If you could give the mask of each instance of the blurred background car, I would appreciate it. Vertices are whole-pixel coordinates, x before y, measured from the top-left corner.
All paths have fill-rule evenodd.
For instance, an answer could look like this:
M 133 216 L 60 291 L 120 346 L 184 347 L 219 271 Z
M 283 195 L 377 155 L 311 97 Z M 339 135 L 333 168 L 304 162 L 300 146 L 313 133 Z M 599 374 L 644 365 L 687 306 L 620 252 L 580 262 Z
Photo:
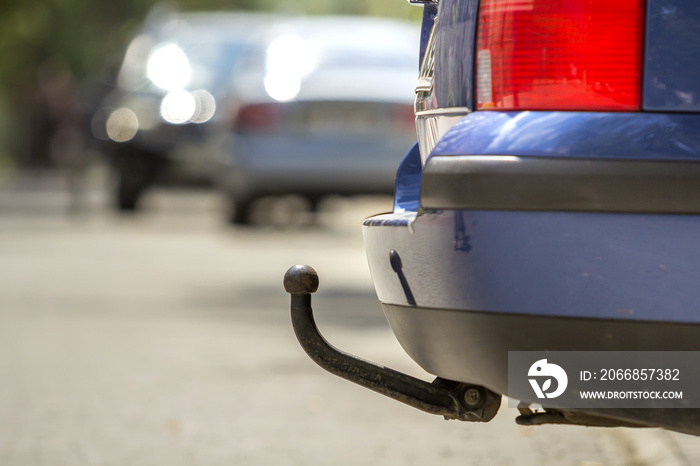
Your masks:
M 114 204 L 121 211 L 132 211 L 138 208 L 140 199 L 149 186 L 161 182 L 210 184 L 214 168 L 227 136 L 226 126 L 217 107 L 222 95 L 230 89 L 229 81 L 234 68 L 255 42 L 257 31 L 272 20 L 267 14 L 220 12 L 177 13 L 156 8 L 146 20 L 140 31 L 128 46 L 119 71 L 116 88 L 103 101 L 101 107 L 92 117 L 91 128 L 94 135 L 105 142 L 104 151 L 108 154 L 115 177 Z
M 314 212 L 323 197 L 332 194 L 343 195 L 393 193 L 396 165 L 416 140 L 412 92 L 417 75 L 419 34 L 414 25 L 399 20 L 351 17 L 318 17 L 292 20 L 277 24 L 269 30 L 257 53 L 239 66 L 240 72 L 233 81 L 235 102 L 227 107 L 234 108 L 231 145 L 218 183 L 230 201 L 229 217 L 231 222 L 239 224 L 249 223 L 254 202 L 264 196 L 294 194 L 305 196 Z

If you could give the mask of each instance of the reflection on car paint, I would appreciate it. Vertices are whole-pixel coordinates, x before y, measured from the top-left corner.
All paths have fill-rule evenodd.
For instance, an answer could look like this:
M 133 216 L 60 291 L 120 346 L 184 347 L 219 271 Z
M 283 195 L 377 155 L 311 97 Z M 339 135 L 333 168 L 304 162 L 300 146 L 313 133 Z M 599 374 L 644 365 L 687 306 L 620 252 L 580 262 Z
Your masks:
M 471 113 L 453 127 L 439 142 L 433 151 L 433 155 L 496 155 L 619 158 L 633 159 L 700 160 L 700 115 L 692 114 L 620 113 L 582 112 L 541 112 L 535 111 L 513 112 L 483 111 Z
M 466 232 L 466 228 L 464 219 L 464 215 L 463 211 L 457 211 L 454 218 L 455 230 L 454 248 L 456 252 L 457 251 L 469 252 L 472 248 L 470 241 L 470 236 Z
M 436 22 L 435 71 L 435 96 L 438 108 L 455 107 L 463 107 L 472 108 L 473 104 L 472 94 L 473 70 L 471 55 L 474 44 L 478 5 L 478 0 L 443 0 L 440 6 L 440 14 Z
M 644 88 L 644 105 L 645 110 L 681 111 L 700 111 L 700 81 L 697 79 L 700 61 L 700 28 L 697 23 L 700 18 L 700 3 L 695 0 L 648 0 L 647 27 L 647 40 L 645 45 Z M 681 46 L 681 44 L 692 44 L 695 46 Z

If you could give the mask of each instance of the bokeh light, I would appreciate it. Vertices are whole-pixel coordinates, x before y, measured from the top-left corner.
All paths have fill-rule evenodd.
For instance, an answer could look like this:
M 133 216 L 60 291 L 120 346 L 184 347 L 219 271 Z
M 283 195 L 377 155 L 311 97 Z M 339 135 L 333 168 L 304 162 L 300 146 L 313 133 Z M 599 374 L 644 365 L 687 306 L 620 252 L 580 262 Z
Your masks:
M 190 62 L 185 53 L 176 44 L 165 44 L 156 48 L 151 54 L 148 60 L 147 67 L 147 76 L 157 86 L 165 90 L 173 90 L 185 87 L 190 81 L 192 74 Z
M 116 142 L 125 142 L 130 140 L 137 134 L 139 127 L 139 123 L 137 115 L 131 110 L 127 108 L 120 108 L 113 111 L 107 120 L 106 127 L 108 137 Z
M 182 89 L 170 91 L 164 98 L 161 103 L 160 110 L 161 115 L 164 120 L 170 123 L 177 124 L 187 123 L 194 116 L 196 109 L 196 99 L 192 94 Z
M 195 110 L 190 120 L 192 123 L 204 123 L 210 120 L 214 115 L 216 108 L 216 101 L 212 94 L 205 90 L 196 90 L 191 93 L 195 101 Z
M 314 70 L 317 64 L 318 54 L 315 44 L 304 40 L 295 34 L 285 34 L 272 41 L 267 49 L 266 64 L 267 71 L 264 81 L 265 91 L 274 99 L 280 101 L 292 100 L 300 92 L 302 80 Z

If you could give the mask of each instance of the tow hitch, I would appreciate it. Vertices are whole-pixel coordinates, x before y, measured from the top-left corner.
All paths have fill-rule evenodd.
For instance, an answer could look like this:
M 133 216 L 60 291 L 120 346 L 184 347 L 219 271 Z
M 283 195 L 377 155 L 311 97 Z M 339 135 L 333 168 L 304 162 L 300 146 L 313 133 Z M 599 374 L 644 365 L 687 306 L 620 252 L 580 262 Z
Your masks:
M 284 276 L 284 286 L 286 291 L 291 294 L 291 314 L 292 324 L 299 343 L 311 359 L 328 372 L 430 414 L 441 415 L 446 419 L 454 419 L 463 421 L 488 422 L 496 415 L 501 403 L 501 396 L 483 387 L 439 378 L 430 383 L 343 352 L 330 345 L 320 333 L 315 322 L 311 305 L 311 295 L 318 289 L 319 279 L 314 269 L 309 266 L 298 265 L 290 268 Z

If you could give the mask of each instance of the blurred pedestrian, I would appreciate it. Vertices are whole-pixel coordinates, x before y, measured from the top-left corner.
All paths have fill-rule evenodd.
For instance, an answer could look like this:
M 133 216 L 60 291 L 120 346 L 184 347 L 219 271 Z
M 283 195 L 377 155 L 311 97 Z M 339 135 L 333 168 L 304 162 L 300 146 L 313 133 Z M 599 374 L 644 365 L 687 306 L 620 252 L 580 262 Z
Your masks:
M 65 174 L 69 193 L 69 213 L 77 213 L 83 209 L 87 166 L 87 153 L 85 147 L 85 116 L 80 102 L 77 85 L 70 67 L 66 61 L 59 58 L 52 58 L 43 63 L 38 70 L 38 82 L 40 91 L 46 106 L 47 117 L 50 123 L 49 146 L 49 155 L 53 166 L 57 168 Z

